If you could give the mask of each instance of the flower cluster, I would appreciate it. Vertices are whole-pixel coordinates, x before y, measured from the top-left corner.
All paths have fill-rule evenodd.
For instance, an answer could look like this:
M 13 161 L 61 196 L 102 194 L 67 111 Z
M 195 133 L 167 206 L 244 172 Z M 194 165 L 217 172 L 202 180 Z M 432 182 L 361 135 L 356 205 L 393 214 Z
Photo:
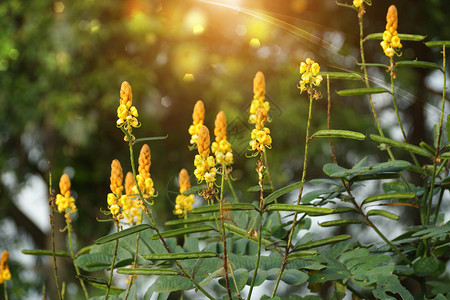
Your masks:
M 4 283 L 6 281 L 11 279 L 11 274 L 8 266 L 7 261 L 9 257 L 9 254 L 7 250 L 4 250 L 1 256 L 0 261 L 0 284 Z
M 113 217 L 119 221 L 122 219 L 126 218 L 128 224 L 141 224 L 141 203 L 133 193 L 133 188 L 135 185 L 133 176 L 131 172 L 128 172 L 125 179 L 125 194 L 122 193 L 124 188 L 122 184 L 123 180 L 123 171 L 120 162 L 116 159 L 114 159 L 111 164 L 110 188 L 111 192 L 107 196 L 108 207 Z
M 196 168 L 194 172 L 196 177 L 199 182 L 205 180 L 208 185 L 208 187 L 212 187 L 215 181 L 216 171 L 215 165 L 215 161 L 214 157 L 209 155 L 210 153 L 210 137 L 208 128 L 206 126 L 202 126 L 199 132 L 198 137 L 198 141 L 197 145 L 199 154 L 195 155 L 194 164 Z
M 175 207 L 174 214 L 180 215 L 184 215 L 188 212 L 192 210 L 192 206 L 195 201 L 195 197 L 194 194 L 184 195 L 183 192 L 184 192 L 190 188 L 190 183 L 189 176 L 187 170 L 183 168 L 179 173 L 178 181 L 179 183 L 180 189 L 180 193 L 176 198 L 176 203 Z
M 256 115 L 258 108 L 264 108 L 267 112 L 270 110 L 270 106 L 269 102 L 265 101 L 265 79 L 264 75 L 260 70 L 255 76 L 253 82 L 253 89 L 254 95 L 253 99 L 251 103 L 250 110 L 249 123 L 254 124 L 256 123 Z
M 139 123 L 137 119 L 138 115 L 138 112 L 135 106 L 132 106 L 132 92 L 130 84 L 126 81 L 124 81 L 121 86 L 120 95 L 120 104 L 117 109 L 117 113 L 118 119 L 116 123 L 118 127 L 122 127 L 126 131 L 133 137 L 131 133 L 133 127 L 135 128 L 139 127 Z M 125 140 L 128 140 L 127 136 L 125 136 Z
M 67 174 L 63 174 L 60 179 L 59 185 L 60 189 L 60 195 L 59 193 L 56 197 L 56 201 L 55 202 L 60 213 L 65 212 L 65 215 L 66 219 L 69 219 L 69 213 L 74 213 L 78 210 L 77 209 L 75 205 L 75 200 L 71 195 L 70 189 L 71 187 L 71 183 L 69 178 Z
M 204 120 L 205 110 L 203 101 L 199 100 L 195 104 L 192 116 L 193 120 L 193 124 L 189 127 L 189 133 L 191 136 L 190 142 L 192 145 L 196 145 L 198 141 L 198 135 L 200 130 L 203 125 Z
M 364 2 L 364 0 L 353 0 L 353 5 L 356 9 L 357 8 L 361 7 Z
M 214 133 L 215 135 L 215 141 L 211 144 L 211 149 L 215 156 L 217 164 L 231 165 L 233 162 L 233 155 L 231 145 L 227 140 L 227 136 L 226 132 L 227 128 L 227 122 L 225 113 L 221 110 L 216 116 Z
M 123 217 L 120 213 L 120 204 L 118 200 L 121 198 L 123 189 L 122 183 L 123 179 L 123 171 L 120 162 L 116 159 L 114 159 L 111 164 L 110 186 L 111 192 L 107 195 L 107 199 L 108 207 L 113 217 L 119 220 Z
M 144 144 L 141 149 L 138 161 L 139 163 L 138 173 L 139 173 L 136 177 L 138 183 L 139 189 L 135 185 L 132 189 L 134 194 L 139 194 L 140 189 L 140 191 L 145 199 L 149 199 L 155 195 L 155 190 L 153 186 L 153 181 L 151 177 L 150 177 L 151 155 L 149 146 L 146 144 Z
M 269 107 L 268 102 L 258 102 L 263 104 L 262 105 L 258 105 L 252 114 L 252 108 L 255 102 L 255 99 L 260 99 L 264 100 L 265 90 L 265 85 L 264 76 L 262 72 L 258 72 L 255 76 L 253 83 L 254 96 L 254 100 L 252 102 L 250 113 L 251 113 L 250 117 L 249 122 L 255 124 L 255 129 L 252 130 L 251 135 L 251 140 L 249 144 L 252 151 L 265 152 L 265 148 L 271 148 L 272 140 L 269 128 L 265 127 L 265 124 L 268 120 L 267 112 Z
M 320 94 L 312 86 L 319 86 L 323 80 L 322 76 L 317 74 L 320 72 L 320 68 L 319 64 L 308 58 L 307 58 L 305 62 L 300 62 L 300 69 L 301 79 L 299 83 L 299 86 L 301 93 L 306 90 L 308 94 L 312 94 L 314 99 L 320 99 Z
M 402 45 L 398 36 L 397 28 L 398 26 L 398 14 L 395 5 L 391 5 L 388 10 L 386 18 L 387 23 L 383 35 L 383 41 L 379 44 L 381 45 L 386 56 L 392 58 L 395 54 L 399 55 L 397 50 L 402 48 Z

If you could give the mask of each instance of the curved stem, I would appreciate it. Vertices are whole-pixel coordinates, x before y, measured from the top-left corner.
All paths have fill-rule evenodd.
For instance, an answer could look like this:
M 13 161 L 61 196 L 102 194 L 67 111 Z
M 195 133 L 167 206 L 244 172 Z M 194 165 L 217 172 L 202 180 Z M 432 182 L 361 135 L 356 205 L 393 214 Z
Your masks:
M 228 275 L 228 258 L 225 229 L 224 223 L 223 206 L 223 195 L 225 172 L 225 166 L 223 162 L 222 164 L 222 172 L 221 185 L 219 202 L 220 214 L 220 226 L 221 224 L 220 233 L 220 237 L 221 235 L 222 242 L 224 249 L 224 255 L 223 259 L 224 263 L 223 264 L 226 287 L 229 299 L 231 300 L 232 298 L 229 280 Z
M 136 237 L 135 254 L 134 260 L 132 266 L 132 268 L 135 268 L 137 264 L 138 250 L 140 234 L 140 232 L 138 232 Z M 131 287 L 133 284 L 135 280 L 135 276 L 132 276 L 129 284 L 127 288 L 126 293 L 124 299 L 125 300 L 127 300 Z
M 301 183 L 302 182 L 300 189 L 298 198 L 296 204 L 299 205 L 302 195 L 306 176 L 307 164 L 309 137 L 310 126 L 312 118 L 312 110 L 313 96 L 311 91 L 309 97 L 309 104 L 307 124 L 305 142 L 305 148 L 303 168 Z M 283 257 L 283 261 L 281 265 L 277 279 L 272 293 L 272 297 L 274 297 L 283 273 L 287 262 L 287 257 L 290 251 L 290 247 L 292 242 L 293 236 L 297 222 L 298 211 L 294 215 L 292 227 L 291 228 L 289 234 L 288 242 L 286 247 L 285 256 Z
M 70 253 L 73 264 L 77 275 L 80 276 L 80 272 L 78 266 L 74 263 L 74 259 L 75 259 L 72 245 L 71 230 L 72 232 L 71 223 L 66 217 L 66 222 L 68 234 L 69 244 Z M 86 300 L 90 299 L 89 298 L 84 282 L 81 278 L 79 278 L 80 284 L 84 293 Z
M 226 178 L 226 182 L 227 181 L 234 198 L 235 198 L 236 202 L 239 203 L 240 203 L 240 202 L 236 194 L 233 186 L 231 182 L 231 179 L 228 173 L 225 173 Z
M 329 76 L 327 73 L 327 129 L 331 130 L 331 112 L 330 85 Z M 333 160 L 334 163 L 337 164 L 337 159 L 335 154 L 333 144 L 331 136 L 329 139 L 329 143 L 332 156 Z
M 260 261 L 261 254 L 262 234 L 262 223 L 261 221 L 258 230 L 258 244 L 257 257 L 255 265 L 255 268 L 250 286 L 249 294 L 248 295 L 247 300 L 250 300 L 254 286 L 257 275 L 258 270 Z
M 115 244 L 114 253 L 111 266 L 110 275 L 108 281 L 107 287 L 107 291 L 105 295 L 104 299 L 107 300 L 109 296 L 111 286 L 113 275 L 114 267 L 117 254 L 119 242 L 119 240 L 117 239 Z M 120 229 L 119 224 L 117 224 L 117 232 Z
M 399 114 L 396 102 L 395 92 L 394 83 L 394 72 L 393 68 L 394 64 L 393 65 L 393 60 L 391 57 L 391 71 L 390 73 L 392 97 L 394 108 L 399 125 L 400 128 L 405 142 L 407 142 L 406 134 L 405 133 Z

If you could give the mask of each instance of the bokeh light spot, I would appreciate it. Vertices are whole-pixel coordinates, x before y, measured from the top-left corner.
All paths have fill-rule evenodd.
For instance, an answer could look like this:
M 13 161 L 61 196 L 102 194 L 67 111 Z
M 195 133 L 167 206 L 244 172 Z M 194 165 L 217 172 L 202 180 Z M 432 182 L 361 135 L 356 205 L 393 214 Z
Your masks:
M 195 80 L 195 78 L 193 74 L 191 73 L 186 73 L 183 78 L 184 81 L 187 82 L 191 82 Z
M 261 43 L 259 39 L 257 38 L 252 38 L 249 43 L 249 45 L 253 48 L 259 48 L 261 45 Z

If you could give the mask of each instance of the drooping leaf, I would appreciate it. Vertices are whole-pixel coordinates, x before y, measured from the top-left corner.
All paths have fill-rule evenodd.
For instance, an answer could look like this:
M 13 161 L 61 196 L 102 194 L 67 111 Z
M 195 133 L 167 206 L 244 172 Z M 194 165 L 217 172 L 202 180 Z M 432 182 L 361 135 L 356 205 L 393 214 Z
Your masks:
M 403 142 L 401 142 L 388 138 L 372 134 L 371 133 L 370 138 L 376 142 L 380 143 L 384 143 L 390 146 L 405 150 L 425 157 L 430 157 L 428 151 L 420 147 Z
M 378 201 L 384 200 L 399 199 L 411 199 L 415 197 L 415 194 L 413 193 L 385 193 L 387 194 L 382 194 L 370 196 L 363 200 L 362 205 L 373 202 Z
M 167 221 L 164 225 L 169 226 L 178 225 L 191 224 L 204 222 L 208 222 L 215 221 L 215 217 L 213 216 L 202 216 L 198 217 L 191 217 L 184 219 L 180 219 Z
M 399 61 L 394 64 L 398 67 L 415 67 L 420 68 L 439 69 L 440 71 L 441 67 L 435 63 L 428 62 L 422 61 Z
M 44 256 L 53 256 L 53 252 L 52 250 L 38 249 L 25 249 L 21 251 L 23 252 L 22 253 L 27 255 Z M 70 254 L 65 251 L 55 251 L 55 256 L 62 257 L 70 257 Z
M 193 226 L 185 228 L 181 228 L 167 231 L 161 233 L 161 235 L 165 238 L 174 237 L 187 234 L 202 232 L 214 230 L 212 229 L 214 228 L 208 225 L 199 225 L 197 226 Z M 156 234 L 155 234 L 151 236 L 151 239 L 156 240 L 160 239 L 158 238 L 160 237 Z
M 345 226 L 353 224 L 361 224 L 365 223 L 361 220 L 357 219 L 337 219 L 339 220 L 326 221 L 319 223 L 318 222 L 319 226 L 324 227 L 341 226 Z
M 229 278 L 230 284 L 230 288 L 232 292 L 237 292 L 241 291 L 245 286 L 246 285 L 249 278 L 249 271 L 245 269 L 238 269 L 234 271 L 237 287 L 239 291 L 236 291 L 236 289 L 233 283 L 233 280 L 231 276 Z M 226 287 L 226 285 L 225 278 L 220 278 L 218 283 L 224 287 Z
M 362 76 L 363 75 L 355 72 L 320 72 L 317 74 L 321 75 L 324 79 L 326 79 L 328 75 L 329 79 L 342 80 L 361 80 Z
M 234 203 L 232 204 L 223 204 L 223 206 L 222 207 L 224 211 L 230 211 L 249 210 L 254 210 L 255 208 L 252 204 L 248 203 Z M 191 212 L 193 214 L 198 214 L 215 212 L 219 212 L 220 210 L 220 206 L 218 205 L 209 205 L 207 206 L 203 206 L 192 209 Z
M 225 229 L 237 235 L 254 242 L 257 243 L 258 243 L 258 237 L 256 237 L 252 235 L 245 230 L 237 227 L 228 223 L 224 223 Z M 271 241 L 263 238 L 261 240 L 263 246 L 265 246 L 271 244 Z
M 411 166 L 410 162 L 399 160 L 393 160 L 395 161 L 390 161 L 362 167 L 355 167 L 351 169 L 346 169 L 339 166 L 333 163 L 329 163 L 324 165 L 323 170 L 327 175 L 331 177 L 344 178 L 352 178 L 361 175 L 367 175 L 397 172 L 403 171 Z
M 298 285 L 306 282 L 309 278 L 308 274 L 299 270 L 293 269 L 288 269 L 283 272 L 283 275 L 281 279 L 281 280 L 287 284 L 292 285 Z
M 155 253 L 143 255 L 144 258 L 150 260 L 180 260 L 193 259 L 206 258 L 217 257 L 217 254 L 214 252 L 186 252 L 184 253 Z
M 344 130 L 320 130 L 316 132 L 309 138 L 322 137 L 335 137 L 351 139 L 359 140 L 363 140 L 365 139 L 365 135 L 361 133 L 352 131 Z
M 391 92 L 384 88 L 359 88 L 355 89 L 349 89 L 341 90 L 337 91 L 337 94 L 341 96 L 353 96 L 366 95 L 384 93 L 389 93 Z
M 303 182 L 298 182 L 291 184 L 280 189 L 272 193 L 266 197 L 264 201 L 265 205 L 269 204 L 274 201 L 278 198 L 285 194 L 286 194 L 292 191 L 300 188 L 303 184 Z
M 117 268 L 117 273 L 121 274 L 130 275 L 179 275 L 179 272 L 175 270 L 171 269 L 153 268 L 134 268 L 136 269 L 128 268 L 119 268 L 118 270 Z
M 426 46 L 429 47 L 438 47 L 442 48 L 445 45 L 446 48 L 450 47 L 450 41 L 446 40 L 442 41 L 430 41 L 425 43 Z
M 345 234 L 343 235 L 339 235 L 331 237 L 318 240 L 312 241 L 299 245 L 295 246 L 295 250 L 305 250 L 317 247 L 335 243 L 347 240 L 351 237 L 351 235 Z
M 309 214 L 320 215 L 324 215 L 333 213 L 334 209 L 321 207 L 310 206 L 302 205 L 280 204 L 272 204 L 267 207 L 268 212 L 269 211 L 290 211 Z
M 383 210 L 375 209 L 373 209 L 367 212 L 368 217 L 369 216 L 381 216 L 390 219 L 395 220 L 399 220 L 400 218 L 399 216 L 390 212 Z
M 179 276 L 171 276 L 161 275 L 163 276 L 159 276 L 152 286 L 153 291 L 155 292 L 162 293 L 171 292 L 179 290 L 189 290 L 195 287 L 194 286 L 193 284 L 188 278 Z
M 112 259 L 112 255 L 103 254 L 99 253 L 91 253 L 80 256 L 73 261 L 76 265 L 85 271 L 92 272 L 106 269 L 111 267 Z
M 402 286 L 397 276 L 393 275 L 385 275 L 379 274 L 377 277 L 377 282 L 376 289 L 372 290 L 373 295 L 379 299 L 386 299 L 395 300 L 396 298 L 388 295 L 386 292 L 389 292 L 395 295 L 399 295 L 403 300 L 412 300 L 415 298 L 411 294 L 406 288 Z
M 119 239 L 147 229 L 151 228 L 151 226 L 147 224 L 140 224 L 124 230 L 105 236 L 100 238 L 95 241 L 96 244 L 102 244 Z

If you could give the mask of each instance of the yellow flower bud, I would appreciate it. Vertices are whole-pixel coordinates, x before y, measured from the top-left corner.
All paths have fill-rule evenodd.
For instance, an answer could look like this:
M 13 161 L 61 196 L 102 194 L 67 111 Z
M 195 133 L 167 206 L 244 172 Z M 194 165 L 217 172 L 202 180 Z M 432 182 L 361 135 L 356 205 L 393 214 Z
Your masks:
M 214 131 L 215 137 L 216 142 L 220 142 L 222 140 L 226 140 L 227 136 L 226 132 L 227 128 L 227 122 L 225 113 L 222 111 L 220 111 L 217 115 L 215 121 L 215 127 Z
M 138 161 L 139 163 L 138 171 L 139 173 L 144 179 L 150 177 L 149 168 L 150 170 L 151 162 L 151 158 L 150 149 L 148 145 L 144 144 L 141 149 Z
M 364 1 L 362 0 L 353 0 L 353 5 L 357 8 L 358 8 L 362 5 Z
M 128 109 L 131 106 L 132 102 L 132 93 L 130 84 L 126 81 L 124 81 L 121 86 L 120 93 L 120 104 L 126 105 Z
M 210 151 L 209 146 L 210 148 L 210 137 L 208 128 L 206 126 L 202 126 L 199 132 L 198 137 L 198 150 L 199 154 L 206 158 L 209 156 Z
M 261 100 L 259 101 L 264 101 L 265 97 L 265 79 L 264 74 L 260 71 L 258 71 L 255 76 L 253 81 L 253 85 L 254 99 Z
M 315 63 L 313 63 L 311 67 L 311 73 L 314 75 L 316 75 L 318 72 L 319 74 L 320 68 L 319 64 Z
M 125 189 L 126 195 L 128 195 L 132 194 L 132 189 L 135 184 L 134 178 L 132 172 L 128 172 L 125 178 Z
M 194 108 L 193 115 L 192 113 L 193 123 L 194 125 L 201 124 L 199 123 L 203 124 L 205 111 L 204 104 L 202 100 L 198 100 L 195 105 Z
M 110 186 L 111 191 L 116 194 L 117 194 L 119 198 L 122 194 L 123 188 L 122 184 L 123 178 L 123 173 L 122 168 L 120 162 L 116 159 L 114 159 L 111 164 Z
M 391 46 L 394 48 L 400 48 L 399 46 L 401 45 L 400 40 L 400 38 L 396 35 L 392 37 L 391 42 Z
M 187 170 L 183 168 L 179 173 L 178 181 L 179 183 L 180 189 L 180 193 L 182 193 L 187 190 L 191 187 L 190 182 L 189 176 Z

